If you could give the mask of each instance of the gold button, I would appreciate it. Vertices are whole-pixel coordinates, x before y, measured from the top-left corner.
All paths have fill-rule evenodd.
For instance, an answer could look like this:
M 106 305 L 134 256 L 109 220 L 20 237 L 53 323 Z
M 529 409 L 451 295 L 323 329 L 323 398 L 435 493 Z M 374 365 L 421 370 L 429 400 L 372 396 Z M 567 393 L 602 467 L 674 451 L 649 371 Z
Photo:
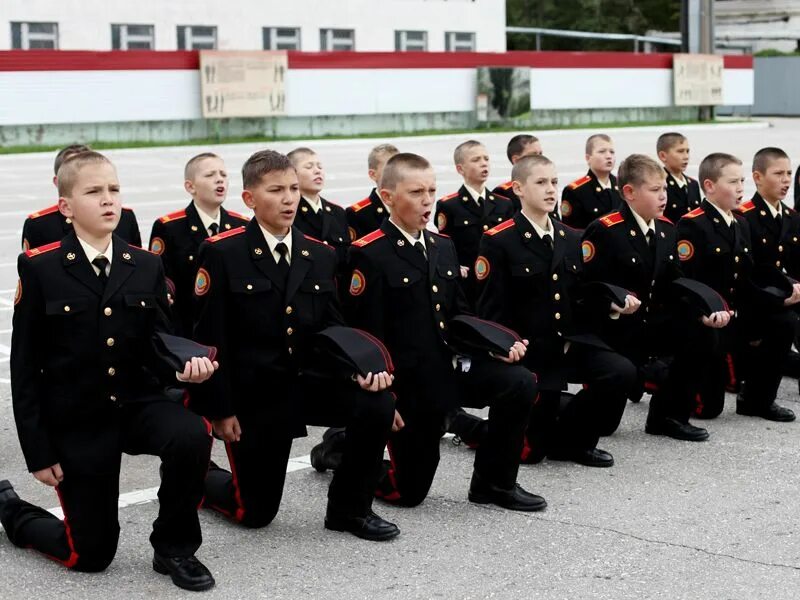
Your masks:
M 116 373 L 115 368 L 111 367 L 108 370 L 108 375 L 110 376 L 114 376 Z
M 464 222 L 464 225 L 468 225 L 469 223 L 468 219 L 467 221 L 466 219 Z
M 738 273 L 734 273 L 733 277 L 735 278 L 733 279 L 738 279 Z
M 114 346 L 115 342 L 115 340 L 113 337 L 109 337 L 106 341 L 107 346 L 111 347 Z
M 736 256 L 734 260 L 735 260 L 736 263 L 740 262 L 740 257 L 738 256 Z
M 781 252 L 785 251 L 784 250 L 783 246 L 781 245 L 778 246 L 778 251 Z
M 191 229 L 193 232 L 197 232 L 198 231 L 198 227 L 196 225 L 192 225 L 191 228 Z
M 560 293 L 555 293 L 554 296 L 554 300 L 559 301 L 561 298 Z
M 530 268 L 529 267 L 525 267 L 525 272 L 528 273 L 530 272 Z
M 410 280 L 406 277 L 404 277 L 403 280 L 404 283 L 408 283 L 409 281 Z
M 111 316 L 112 314 L 112 310 L 110 307 L 106 307 L 103 312 L 105 316 Z
M 115 395 L 111 395 L 110 398 L 110 399 L 112 402 L 116 402 L 117 401 L 117 397 Z
M 194 259 L 193 255 L 190 255 L 188 258 L 188 259 L 190 262 L 193 261 L 193 257 Z
M 140 303 L 142 307 L 146 307 L 146 303 L 145 301 L 141 301 Z
M 287 315 L 291 315 L 293 311 L 293 310 L 292 306 L 287 306 L 285 310 L 285 311 Z
M 435 293 L 439 292 L 438 291 L 438 286 L 436 285 L 432 285 L 432 291 Z
M 637 258 L 633 257 L 631 259 L 633 263 L 636 263 L 636 259 Z
M 560 313 L 556 312 L 554 315 L 554 316 L 556 320 L 560 320 L 561 316 Z
M 445 323 L 442 321 L 439 322 L 440 329 L 445 329 Z
M 289 327 L 286 332 L 287 334 L 287 335 L 291 336 L 293 333 L 293 328 Z
M 293 353 L 293 349 L 290 345 L 290 347 L 288 347 L 288 353 L 291 355 Z
M 435 310 L 440 312 L 441 306 L 438 302 L 435 306 Z
M 320 289 L 320 286 L 315 284 L 314 286 L 314 290 L 317 291 L 321 290 Z
M 554 273 L 552 276 L 552 280 L 555 281 L 559 280 L 558 279 L 558 274 Z
M 718 247 L 716 247 L 715 250 L 716 253 L 720 253 L 721 251 L 722 250 Z
M 483 225 L 483 229 L 484 231 L 488 230 L 488 225 Z
M 452 276 L 452 271 L 450 270 L 448 270 L 447 273 L 448 276 Z
M 246 287 L 247 290 L 252 290 L 253 288 L 252 284 L 247 284 Z
M 776 262 L 776 267 L 781 267 L 781 261 L 779 260 L 777 261 Z
M 65 221 L 68 224 L 72 224 L 72 222 L 71 218 L 66 218 Z
M 64 308 L 64 312 L 70 312 L 71 308 L 69 305 L 65 305 Z

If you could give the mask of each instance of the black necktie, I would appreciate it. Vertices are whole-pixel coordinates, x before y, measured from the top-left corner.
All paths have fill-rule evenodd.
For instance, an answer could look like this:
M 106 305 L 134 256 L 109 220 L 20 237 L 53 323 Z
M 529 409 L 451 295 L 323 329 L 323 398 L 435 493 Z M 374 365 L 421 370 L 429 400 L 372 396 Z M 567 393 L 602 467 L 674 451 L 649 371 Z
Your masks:
M 288 249 L 287 245 L 283 242 L 279 242 L 275 247 L 275 251 L 279 253 L 280 257 L 277 262 L 278 269 L 283 281 L 285 281 L 288 276 L 289 271 L 290 267 L 288 260 Z
M 421 253 L 421 254 L 427 261 L 427 257 L 424 245 L 419 241 L 418 241 L 414 244 L 414 248 Z
M 105 287 L 108 280 L 107 267 L 109 266 L 110 262 L 105 256 L 99 255 L 91 261 L 93 265 L 99 269 L 98 277 L 102 285 Z
M 479 208 L 481 208 L 481 211 L 484 207 L 485 201 L 483 197 L 481 196 L 480 196 L 477 201 Z
M 646 234 L 647 242 L 651 254 L 651 258 L 655 256 L 656 244 L 655 232 L 652 229 L 648 229 Z
M 208 229 L 210 232 L 211 236 L 217 235 L 219 231 L 219 226 L 218 224 L 214 222 L 209 225 Z
M 542 238 L 542 240 L 549 250 L 553 251 L 553 241 L 552 237 L 548 234 L 545 234 Z

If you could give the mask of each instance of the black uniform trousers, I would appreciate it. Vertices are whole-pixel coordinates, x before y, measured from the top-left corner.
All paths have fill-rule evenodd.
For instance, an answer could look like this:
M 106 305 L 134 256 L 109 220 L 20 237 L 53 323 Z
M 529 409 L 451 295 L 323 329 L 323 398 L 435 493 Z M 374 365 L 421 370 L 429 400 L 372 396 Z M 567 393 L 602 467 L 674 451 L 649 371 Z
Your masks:
M 201 545 L 202 539 L 197 510 L 203 498 L 203 479 L 208 466 L 212 440 L 208 423 L 179 404 L 167 401 L 128 404 L 117 408 L 111 407 L 66 430 L 61 430 L 53 440 L 65 476 L 56 489 L 64 514 L 63 521 L 44 509 L 21 500 L 11 500 L 4 505 L 0 519 L 11 541 L 19 547 L 34 549 L 77 571 L 103 571 L 114 559 L 119 536 L 118 509 L 120 463 L 122 452 L 133 455 L 148 454 L 160 457 L 163 467 L 163 480 L 158 492 L 159 510 L 150 539 L 156 552 L 167 557 L 191 557 Z
M 524 433 L 530 410 L 538 392 L 535 375 L 521 365 L 508 365 L 493 359 L 472 359 L 469 370 L 465 372 L 459 367 L 455 377 L 459 401 L 462 406 L 472 408 L 489 408 L 488 430 L 485 438 L 476 451 L 474 469 L 481 479 L 504 489 L 512 489 L 516 482 Z M 376 495 L 391 503 L 407 506 L 416 506 L 424 500 L 432 484 L 440 458 L 439 443 L 444 430 L 445 409 L 419 406 L 414 400 L 414 386 L 420 383 L 410 381 L 404 386 L 398 376 L 394 387 L 398 395 L 397 406 L 406 426 L 398 432 L 392 434 L 388 444 L 390 463 L 383 473 Z
M 364 391 L 354 382 L 304 375 L 278 382 L 270 381 L 270 393 L 291 394 L 304 423 L 311 425 L 345 427 L 341 465 L 336 470 L 328 492 L 328 511 L 343 516 L 365 516 L 370 510 L 381 467 L 384 449 L 394 419 L 394 399 L 389 390 L 377 393 Z M 282 496 L 286 470 L 292 444 L 292 431 L 279 431 L 274 424 L 274 417 L 266 402 L 264 407 L 237 415 L 242 431 L 240 442 L 225 443 L 231 470 L 210 469 L 207 477 L 205 506 L 227 515 L 246 526 L 255 528 L 267 526 L 277 514 Z
M 600 437 L 612 435 L 619 426 L 627 401 L 627 396 L 637 382 L 637 370 L 631 361 L 616 352 L 587 345 L 572 343 L 563 357 L 562 367 L 568 382 L 583 383 L 583 388 L 574 396 L 562 395 L 560 390 L 542 389 L 530 415 L 522 458 L 527 462 L 538 462 L 551 452 L 594 449 L 597 445 Z

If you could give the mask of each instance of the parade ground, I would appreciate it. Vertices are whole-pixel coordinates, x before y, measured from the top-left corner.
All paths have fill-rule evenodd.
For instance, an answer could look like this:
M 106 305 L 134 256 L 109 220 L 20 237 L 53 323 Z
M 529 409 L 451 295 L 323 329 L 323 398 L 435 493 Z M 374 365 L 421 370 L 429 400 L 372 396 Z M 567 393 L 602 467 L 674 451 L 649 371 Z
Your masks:
M 401 509 L 375 501 L 375 511 L 402 528 L 399 538 L 383 544 L 323 529 L 329 474 L 319 474 L 310 467 L 308 453 L 323 431 L 316 427 L 294 444 L 280 513 L 268 528 L 249 531 L 205 510 L 201 512 L 204 542 L 197 555 L 216 577 L 217 586 L 202 597 L 226 599 L 485 599 L 795 599 L 800 598 L 800 422 L 778 423 L 735 415 L 735 397 L 728 394 L 725 412 L 714 421 L 701 423 L 712 435 L 706 443 L 682 442 L 643 433 L 649 396 L 639 404 L 629 404 L 619 430 L 598 445 L 613 454 L 617 463 L 611 469 L 594 469 L 566 462 L 549 461 L 520 468 L 520 485 L 546 498 L 549 507 L 542 513 L 517 513 L 467 502 L 474 452 L 446 437 L 441 442 L 441 463 L 429 497 L 416 509 Z M 430 136 L 120 150 L 106 151 L 118 168 L 123 204 L 135 210 L 144 241 L 148 239 L 154 219 L 188 204 L 182 176 L 186 159 L 204 150 L 219 153 L 227 163 L 231 182 L 226 207 L 242 213 L 240 166 L 252 152 L 267 147 L 283 152 L 307 144 L 319 153 L 327 174 L 323 197 L 346 206 L 369 194 L 366 155 L 373 145 L 386 141 L 429 158 L 436 168 L 439 196 L 456 191 L 461 183 L 452 162 L 453 147 L 471 136 L 483 142 L 491 152 L 491 187 L 507 180 L 511 169 L 504 149 L 512 133 Z M 104 574 L 73 573 L 40 555 L 14 547 L 0 530 L 0 598 L 153 599 L 191 597 L 151 570 L 152 549 L 147 538 L 157 511 L 158 459 L 125 456 L 120 484 L 120 542 L 115 561 Z M 46 507 L 58 507 L 55 491 L 35 481 L 25 468 L 13 420 L 9 368 L 14 290 L 22 224 L 28 214 L 56 202 L 52 165 L 55 153 L 0 156 L 0 175 L 5 191 L 0 196 L 0 479 L 10 479 L 23 498 Z M 615 142 L 618 161 L 634 151 L 654 155 L 657 135 L 675 129 L 687 135 L 692 150 L 688 174 L 695 176 L 701 158 L 716 150 L 741 156 L 747 174 L 754 151 L 765 146 L 780 146 L 795 160 L 800 159 L 800 120 L 768 119 L 755 122 L 684 126 L 642 127 L 608 130 Z M 538 131 L 545 154 L 557 164 L 561 187 L 585 174 L 584 142 L 592 130 Z M 784 378 L 777 402 L 800 413 L 797 382 Z M 214 460 L 227 467 L 220 443 L 215 443 Z M 745 199 L 756 189 L 748 175 Z M 269 395 L 270 381 L 263 381 L 263 394 Z

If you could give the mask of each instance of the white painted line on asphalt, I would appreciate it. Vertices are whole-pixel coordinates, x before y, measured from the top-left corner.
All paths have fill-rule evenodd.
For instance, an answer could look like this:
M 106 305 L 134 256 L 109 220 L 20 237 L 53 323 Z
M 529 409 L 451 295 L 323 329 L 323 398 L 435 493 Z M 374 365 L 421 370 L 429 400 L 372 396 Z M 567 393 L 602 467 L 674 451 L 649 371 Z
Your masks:
M 10 384 L 11 383 L 10 379 L 6 378 L 0 378 L 0 383 L 6 384 Z

